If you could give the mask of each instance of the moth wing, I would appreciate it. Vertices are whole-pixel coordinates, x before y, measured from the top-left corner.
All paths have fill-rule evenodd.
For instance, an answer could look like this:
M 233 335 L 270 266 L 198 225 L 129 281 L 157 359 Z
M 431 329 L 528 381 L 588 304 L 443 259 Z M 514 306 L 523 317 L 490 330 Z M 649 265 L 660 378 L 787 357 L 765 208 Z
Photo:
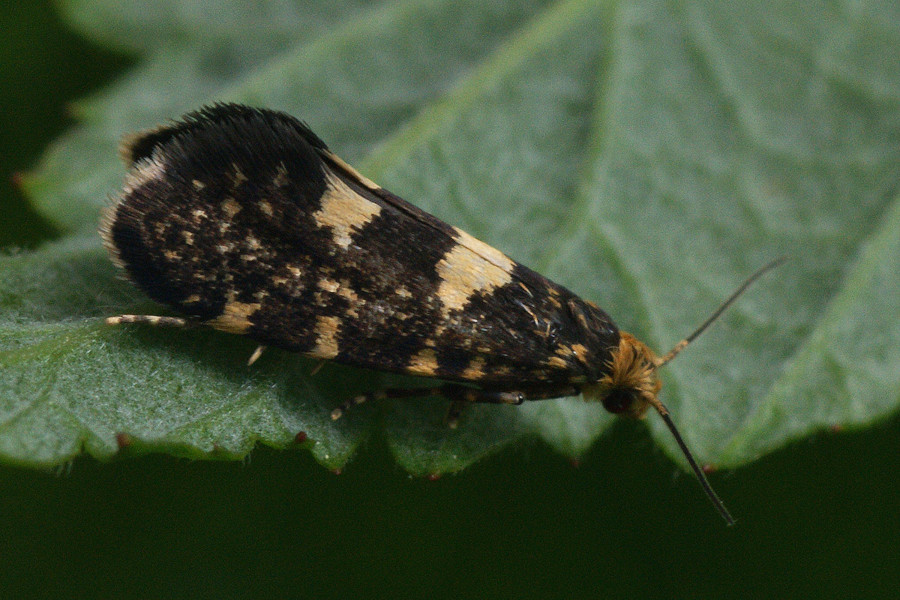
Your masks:
M 219 104 L 131 140 L 123 154 L 134 164 L 123 193 L 108 211 L 101 230 L 115 260 L 151 298 L 223 331 L 247 335 L 264 344 L 363 367 L 488 384 L 541 380 L 574 382 L 590 375 L 590 365 L 606 359 L 606 348 L 618 343 L 618 333 L 607 316 L 554 283 L 510 259 L 501 252 L 408 203 L 362 176 L 333 153 L 304 125 L 286 114 Z M 602 330 L 597 344 L 576 314 L 594 315 Z

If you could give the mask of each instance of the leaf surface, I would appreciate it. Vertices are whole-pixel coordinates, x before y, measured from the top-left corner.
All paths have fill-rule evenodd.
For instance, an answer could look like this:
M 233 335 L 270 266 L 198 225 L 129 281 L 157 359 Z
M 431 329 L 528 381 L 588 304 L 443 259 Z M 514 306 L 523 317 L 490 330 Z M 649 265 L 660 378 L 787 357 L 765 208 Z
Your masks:
M 288 448 L 302 431 L 315 458 L 330 468 L 340 468 L 373 431 L 381 430 L 399 463 L 413 474 L 453 472 L 516 440 L 536 436 L 570 457 L 582 455 L 613 420 L 601 408 L 574 398 L 509 407 L 472 406 L 455 432 L 444 427 L 445 402 L 407 401 L 359 407 L 335 424 L 328 417 L 331 408 L 356 393 L 413 380 L 329 365 L 313 376 L 313 361 L 271 350 L 253 367 L 244 366 L 254 344 L 225 333 L 103 326 L 107 314 L 161 311 L 118 277 L 93 231 L 98 212 L 124 176 L 115 154 L 116 138 L 214 100 L 234 100 L 285 110 L 306 120 L 337 153 L 384 186 L 603 306 L 621 326 L 663 352 L 692 330 L 754 269 L 782 254 L 790 261 L 752 288 L 716 325 L 665 370 L 663 398 L 701 461 L 733 468 L 825 426 L 863 426 L 896 411 L 900 395 L 900 67 L 900 16 L 894 3 L 869 1 L 846 6 L 802 3 L 542 2 L 409 1 L 373 4 L 269 2 L 248 21 L 241 3 L 222 2 L 217 23 L 209 23 L 192 3 L 156 2 L 154 11 L 120 12 L 118 2 L 63 2 L 66 18 L 93 38 L 140 53 L 142 61 L 117 84 L 77 106 L 83 122 L 51 147 L 27 184 L 35 207 L 71 234 L 32 253 L 0 256 L 0 458 L 32 465 L 58 464 L 82 452 L 108 459 L 130 442 L 130 452 L 158 450 L 194 457 L 244 456 L 257 442 Z M 680 462 L 676 446 L 657 418 L 647 420 L 657 442 Z

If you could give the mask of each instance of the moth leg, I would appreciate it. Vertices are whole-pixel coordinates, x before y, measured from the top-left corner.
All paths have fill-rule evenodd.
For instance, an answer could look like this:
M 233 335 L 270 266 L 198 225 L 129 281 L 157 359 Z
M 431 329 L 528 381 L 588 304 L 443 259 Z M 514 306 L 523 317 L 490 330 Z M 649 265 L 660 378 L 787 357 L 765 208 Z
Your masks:
M 446 391 L 446 394 L 451 400 L 446 419 L 447 426 L 452 429 L 457 429 L 460 416 L 467 405 L 476 403 L 520 405 L 524 400 L 524 396 L 520 392 L 496 391 L 488 391 L 460 386 L 446 386 L 454 388 Z
M 469 404 L 510 404 L 519 405 L 524 401 L 524 397 L 518 392 L 489 392 L 458 386 L 455 390 L 450 390 L 447 395 L 450 399 L 450 407 L 447 411 L 447 427 L 455 430 L 459 425 L 459 417 Z
M 523 397 L 519 392 L 487 391 L 455 384 L 446 384 L 441 386 L 410 388 L 390 388 L 357 396 L 345 402 L 331 412 L 332 420 L 337 420 L 351 407 L 375 400 L 396 399 L 414 397 L 443 397 L 461 405 L 476 402 L 498 404 L 521 404 Z
M 252 366 L 260 357 L 266 348 L 266 345 L 259 345 L 254 351 L 249 358 L 247 362 L 247 366 Z
M 470 388 L 462 386 L 444 386 L 446 395 L 452 400 L 447 415 L 447 424 L 452 430 L 457 428 L 460 416 L 466 405 L 476 403 L 519 405 L 525 401 L 547 399 L 577 394 L 578 390 L 574 386 L 567 384 L 551 385 L 525 390 L 485 390 Z
M 391 388 L 354 397 L 333 410 L 330 417 L 337 421 L 350 407 L 374 400 L 395 399 L 413 397 L 444 397 L 451 401 L 447 419 L 449 426 L 454 429 L 462 409 L 468 404 L 478 403 L 518 405 L 528 400 L 541 400 L 579 394 L 578 388 L 570 384 L 555 384 L 519 390 L 499 389 L 479 389 L 456 384 L 447 384 L 439 386 L 422 388 Z
M 460 416 L 468 402 L 461 400 L 452 400 L 449 406 L 446 419 L 447 426 L 451 429 L 457 429 Z
M 561 384 L 550 384 L 533 387 L 505 389 L 479 389 L 460 386 L 441 386 L 445 388 L 455 388 L 446 391 L 446 395 L 454 400 L 471 403 L 481 403 L 519 405 L 526 401 L 544 400 L 576 395 L 580 393 L 575 385 L 565 383 Z
M 124 314 L 112 317 L 107 317 L 105 321 L 107 325 L 117 325 L 129 323 L 138 323 L 164 327 L 178 327 L 183 328 L 192 327 L 194 323 L 185 318 L 168 316 L 136 315 Z
M 525 401 L 533 401 L 554 399 L 572 396 L 578 396 L 581 392 L 580 388 L 575 385 L 566 383 L 559 384 L 550 384 L 526 389 L 521 392 Z
M 443 386 L 451 389 L 446 390 L 446 394 L 451 400 L 466 403 L 476 403 L 499 404 L 518 405 L 523 403 L 526 398 L 521 391 L 513 390 L 486 390 L 461 386 Z
M 362 404 L 369 401 L 389 399 L 395 399 L 413 397 L 427 397 L 444 395 L 442 388 L 446 386 L 438 386 L 436 387 L 404 388 L 390 388 L 357 396 L 343 403 L 331 412 L 331 416 L 332 420 L 337 420 L 351 407 Z
M 451 401 L 446 418 L 447 426 L 452 429 L 457 429 L 461 414 L 467 405 L 475 403 L 518 405 L 524 401 L 524 395 L 517 391 L 493 390 L 484 390 L 456 385 L 441 386 L 444 393 Z

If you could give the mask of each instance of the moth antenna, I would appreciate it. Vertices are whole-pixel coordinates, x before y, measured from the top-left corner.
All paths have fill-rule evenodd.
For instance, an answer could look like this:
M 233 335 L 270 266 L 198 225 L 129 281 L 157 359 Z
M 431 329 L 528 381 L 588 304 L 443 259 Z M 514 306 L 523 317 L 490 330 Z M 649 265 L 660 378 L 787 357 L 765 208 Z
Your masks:
M 724 519 L 729 526 L 734 525 L 736 521 L 734 519 L 714 490 L 683 439 L 671 418 L 668 409 L 660 402 L 656 400 L 653 405 L 674 437 L 679 447 L 687 460 L 700 483 L 704 491 L 716 509 Z
M 654 368 L 659 369 L 673 359 L 692 342 L 698 337 L 714 322 L 757 280 L 766 273 L 787 261 L 787 257 L 781 257 L 772 261 L 756 271 L 741 284 L 697 329 L 684 339 L 679 342 L 666 354 L 655 361 Z M 714 490 L 686 444 L 677 428 L 672 420 L 668 410 L 659 400 L 653 397 L 651 403 L 660 415 L 669 430 L 672 434 L 707 496 L 728 525 L 734 525 L 735 521 Z
M 669 362 L 705 331 L 708 327 L 720 317 L 724 311 L 728 308 L 758 279 L 769 271 L 779 266 L 785 262 L 788 258 L 783 256 L 772 261 L 759 269 L 749 277 L 733 292 L 731 296 L 722 303 L 696 330 L 684 339 L 680 341 L 667 353 L 656 360 L 655 365 L 657 369 L 663 366 Z M 670 427 L 673 431 L 675 434 L 674 428 Z

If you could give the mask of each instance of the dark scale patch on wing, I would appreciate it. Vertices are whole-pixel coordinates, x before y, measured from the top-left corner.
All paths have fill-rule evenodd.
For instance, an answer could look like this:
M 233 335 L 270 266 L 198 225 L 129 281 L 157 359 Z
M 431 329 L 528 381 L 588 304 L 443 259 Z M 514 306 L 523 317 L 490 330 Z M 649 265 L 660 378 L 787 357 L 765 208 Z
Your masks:
M 110 229 L 111 239 L 118 251 L 118 257 L 132 281 L 153 299 L 200 319 L 208 319 L 220 314 L 225 302 L 224 293 L 212 293 L 198 278 L 198 268 L 210 273 L 214 269 L 207 260 L 199 260 L 199 255 L 192 251 L 190 257 L 186 256 L 184 241 L 173 245 L 171 241 L 172 233 L 187 226 L 184 215 L 173 214 L 158 200 L 169 196 L 173 190 L 170 181 L 152 180 L 131 193 L 127 202 L 119 205 L 114 222 Z M 181 248 L 180 252 L 171 249 L 168 257 L 162 248 Z M 188 298 L 196 294 L 196 301 L 189 302 Z M 192 225 L 190 231 L 197 228 Z
M 440 314 L 440 306 L 434 297 L 439 281 L 435 273 L 435 265 L 455 243 L 450 235 L 439 235 L 420 221 L 415 221 L 388 206 L 357 235 L 357 243 L 348 248 L 347 259 L 337 269 L 338 277 L 353 282 L 354 292 L 365 302 L 357 307 L 358 318 L 346 319 L 340 333 L 340 353 L 336 360 L 353 364 L 371 365 L 386 370 L 402 371 L 411 356 L 423 348 L 433 333 Z
M 118 203 L 110 232 L 118 257 L 133 281 L 154 299 L 200 320 L 219 318 L 227 302 L 254 305 L 247 334 L 267 345 L 316 354 L 316 324 L 324 317 L 340 319 L 338 361 L 399 371 L 433 332 L 438 308 L 433 299 L 437 283 L 434 266 L 454 243 L 452 228 L 383 190 L 366 188 L 343 171 L 331 171 L 321 158 L 329 154 L 322 143 L 295 120 L 278 113 L 245 109 L 233 112 L 219 108 L 202 110 L 180 122 L 132 142 L 130 153 L 139 159 L 137 171 L 154 161 L 159 164 L 159 177 L 146 177 Z M 334 231 L 315 222 L 327 190 L 326 170 L 359 194 L 358 201 L 375 203 L 383 209 L 345 249 L 335 243 Z
M 600 309 L 581 300 L 571 292 L 521 265 L 515 264 L 512 282 L 490 293 L 475 295 L 466 306 L 450 315 L 448 326 L 437 339 L 438 377 L 456 380 L 469 364 L 477 363 L 484 374 L 477 379 L 481 384 L 525 382 L 539 377 L 547 382 L 563 382 L 575 380 L 596 380 L 619 340 L 619 332 L 609 317 Z M 587 330 L 570 308 L 574 304 L 589 317 L 589 324 L 594 330 Z
M 439 309 L 432 299 L 438 282 L 433 267 L 453 244 L 452 228 L 437 221 L 445 231 L 414 218 L 383 200 L 384 190 L 373 191 L 334 171 L 331 176 L 339 176 L 358 194 L 357 201 L 379 205 L 380 213 L 351 236 L 351 243 L 345 247 L 335 243 L 332 231 L 303 222 L 285 224 L 284 230 L 275 234 L 280 239 L 290 241 L 288 246 L 279 250 L 279 255 L 290 258 L 310 275 L 299 288 L 282 289 L 266 298 L 252 320 L 251 336 L 269 345 L 316 354 L 315 322 L 332 316 L 340 322 L 336 335 L 338 354 L 333 358 L 339 362 L 401 372 L 409 358 L 422 347 L 433 331 Z M 317 206 L 307 209 L 311 214 Z
M 255 303 L 261 290 L 286 299 L 283 290 L 272 287 L 272 279 L 292 266 L 315 282 L 320 267 L 307 249 L 326 246 L 329 235 L 316 226 L 312 217 L 326 185 L 321 161 L 301 128 L 277 126 L 257 110 L 222 117 L 218 122 L 205 123 L 196 118 L 183 128 L 174 127 L 168 136 L 157 136 L 151 156 L 141 158 L 136 172 L 153 171 L 152 165 L 158 165 L 159 176 L 137 178 L 138 185 L 118 202 L 109 232 L 121 261 L 132 280 L 152 298 L 191 316 L 205 320 L 219 315 L 226 302 Z M 293 303 L 310 299 L 302 293 L 309 286 L 302 283 L 292 290 Z
M 129 136 L 124 140 L 120 152 L 128 164 L 132 165 L 142 159 L 150 158 L 156 148 L 161 146 L 176 138 L 185 138 L 197 133 L 213 129 L 220 125 L 226 128 L 232 127 L 236 121 L 244 121 L 250 123 L 265 121 L 276 124 L 278 128 L 294 132 L 316 149 L 326 149 L 326 145 L 301 121 L 283 112 L 256 109 L 248 106 L 230 103 L 217 103 L 185 115 L 181 120 Z

